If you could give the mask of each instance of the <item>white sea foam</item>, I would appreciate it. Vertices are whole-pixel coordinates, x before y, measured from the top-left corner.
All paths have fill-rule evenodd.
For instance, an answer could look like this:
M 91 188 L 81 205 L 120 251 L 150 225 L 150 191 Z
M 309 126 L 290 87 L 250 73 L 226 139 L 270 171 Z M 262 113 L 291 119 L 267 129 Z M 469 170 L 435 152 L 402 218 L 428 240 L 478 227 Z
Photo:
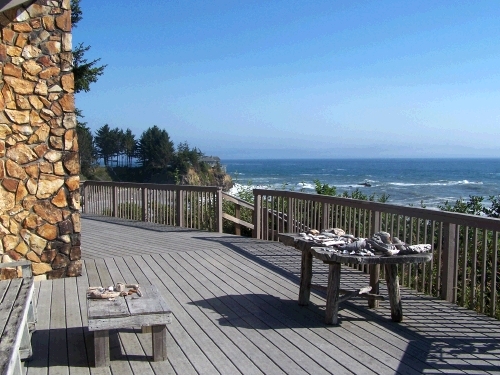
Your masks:
M 295 185 L 299 188 L 304 189 L 308 189 L 315 190 L 315 185 L 314 185 L 310 183 L 300 182 Z
M 465 180 L 461 180 L 459 181 L 441 181 L 425 183 L 406 183 L 394 182 L 390 182 L 386 183 L 389 185 L 396 186 L 444 186 L 465 185 L 481 185 L 484 183 L 480 181 L 477 182 Z

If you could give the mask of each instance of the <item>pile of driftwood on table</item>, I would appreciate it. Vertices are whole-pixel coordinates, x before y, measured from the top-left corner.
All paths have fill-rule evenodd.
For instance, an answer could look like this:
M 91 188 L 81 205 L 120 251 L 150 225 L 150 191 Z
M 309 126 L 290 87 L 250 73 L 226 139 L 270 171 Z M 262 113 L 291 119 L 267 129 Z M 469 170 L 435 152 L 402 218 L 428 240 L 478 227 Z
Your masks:
M 382 255 L 388 256 L 417 254 L 431 251 L 433 247 L 429 244 L 408 245 L 395 237 L 391 238 L 390 234 L 386 232 L 377 232 L 370 238 L 358 238 L 350 234 L 346 234 L 341 228 L 332 228 L 320 232 L 314 229 L 306 232 L 298 234 L 303 238 L 314 242 L 315 246 L 320 246 L 325 248 L 325 250 L 347 255 L 369 256 Z
M 143 295 L 138 284 L 131 284 L 117 283 L 116 285 L 105 288 L 101 286 L 95 287 L 89 287 L 87 291 L 87 298 L 92 299 L 107 299 L 112 300 L 118 297 L 122 296 L 126 296 L 135 293 L 140 297 Z

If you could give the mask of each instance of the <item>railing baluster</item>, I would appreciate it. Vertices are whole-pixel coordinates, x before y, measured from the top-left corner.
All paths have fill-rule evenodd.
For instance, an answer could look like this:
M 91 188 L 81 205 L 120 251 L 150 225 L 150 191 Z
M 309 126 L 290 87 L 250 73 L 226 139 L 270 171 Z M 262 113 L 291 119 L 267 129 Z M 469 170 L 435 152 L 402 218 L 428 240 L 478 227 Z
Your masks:
M 462 283 L 460 290 L 462 291 L 460 297 L 460 303 L 462 306 L 465 305 L 466 299 L 466 294 L 465 292 L 467 283 L 468 253 L 468 245 L 469 235 L 468 237 L 469 227 L 467 226 L 463 227 L 464 239 L 464 243 L 462 255 L 460 258 L 462 262 L 462 266 L 461 268 L 462 272 L 461 285 Z
M 477 301 L 476 300 L 477 296 L 476 291 L 477 266 L 478 242 L 478 228 L 474 228 L 473 239 L 473 252 L 471 266 L 471 274 L 470 276 L 471 280 L 471 284 L 470 288 L 471 292 L 470 297 L 470 308 L 475 309 L 477 305 Z
M 482 269 L 480 291 L 480 312 L 483 313 L 485 312 L 486 284 L 487 279 L 486 275 L 487 263 L 488 241 L 488 234 L 486 228 L 483 232 L 483 241 L 482 264 Z
M 500 318 L 500 316 L 497 316 L 497 301 L 498 297 L 497 284 L 497 280 L 496 280 L 498 276 L 497 271 L 498 271 L 497 267 L 498 263 L 498 232 L 493 230 L 492 237 L 493 235 L 492 242 L 492 260 L 491 281 L 490 314 L 493 317 Z

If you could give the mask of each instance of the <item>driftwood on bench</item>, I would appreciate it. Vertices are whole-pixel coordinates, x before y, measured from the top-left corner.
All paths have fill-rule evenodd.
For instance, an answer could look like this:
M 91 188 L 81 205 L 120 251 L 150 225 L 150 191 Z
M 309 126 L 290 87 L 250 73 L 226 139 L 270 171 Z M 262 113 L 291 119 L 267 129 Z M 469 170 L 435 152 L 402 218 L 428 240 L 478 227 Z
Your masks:
M 7 280 L 0 281 L 0 375 L 19 375 L 23 374 L 21 360 L 29 358 L 32 354 L 31 339 L 31 334 L 35 328 L 36 316 L 33 304 L 34 282 L 31 271 L 31 262 L 27 261 L 13 262 L 0 264 L 0 268 L 13 267 L 21 267 L 23 277 Z

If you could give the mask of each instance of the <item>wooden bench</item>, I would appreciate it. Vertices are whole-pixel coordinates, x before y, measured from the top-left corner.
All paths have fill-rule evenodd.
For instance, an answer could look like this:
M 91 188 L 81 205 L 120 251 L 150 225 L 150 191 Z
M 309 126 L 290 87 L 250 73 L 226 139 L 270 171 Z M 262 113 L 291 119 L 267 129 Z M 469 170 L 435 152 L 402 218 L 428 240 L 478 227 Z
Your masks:
M 0 268 L 13 267 L 22 267 L 22 278 L 18 278 L 0 281 L 0 375 L 22 375 L 22 370 L 21 360 L 29 358 L 32 354 L 31 339 L 31 334 L 35 327 L 36 318 L 33 304 L 34 282 L 31 272 L 31 261 L 20 261 L 0 264 Z
M 141 286 L 142 298 L 135 294 L 124 297 L 118 297 L 114 300 L 100 299 L 88 299 L 88 323 L 89 331 L 94 331 L 95 367 L 108 366 L 110 359 L 109 340 L 109 329 L 118 329 L 142 327 L 151 327 L 152 337 L 153 361 L 161 361 L 167 359 L 166 343 L 166 324 L 171 323 L 171 311 L 159 293 L 156 287 L 152 285 Z

